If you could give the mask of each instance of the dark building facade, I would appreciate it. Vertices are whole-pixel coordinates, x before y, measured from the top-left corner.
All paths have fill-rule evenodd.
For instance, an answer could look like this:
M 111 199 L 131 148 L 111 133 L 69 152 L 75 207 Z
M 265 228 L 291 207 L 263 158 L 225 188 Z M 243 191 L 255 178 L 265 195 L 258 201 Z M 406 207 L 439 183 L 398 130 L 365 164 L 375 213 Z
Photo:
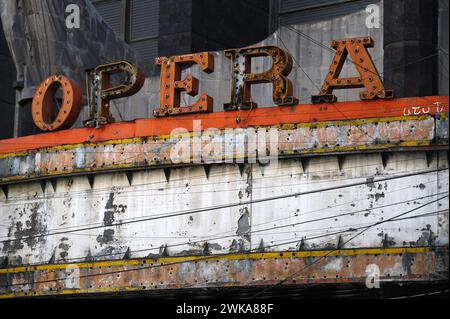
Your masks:
M 150 61 L 157 56 L 163 56 L 210 50 L 217 50 L 234 47 L 240 47 L 261 41 L 270 34 L 269 23 L 270 13 L 270 0 L 233 0 L 229 1 L 223 0 L 212 1 L 202 0 L 93 0 L 94 5 L 108 25 L 142 57 Z
M 0 27 L 0 72 L 1 76 L 0 95 L 0 108 L 2 116 L 0 118 L 0 139 L 13 137 L 14 127 L 15 101 L 15 92 L 13 86 L 13 84 L 16 78 L 16 74 L 13 61 L 10 54 L 4 35 L 3 29 Z

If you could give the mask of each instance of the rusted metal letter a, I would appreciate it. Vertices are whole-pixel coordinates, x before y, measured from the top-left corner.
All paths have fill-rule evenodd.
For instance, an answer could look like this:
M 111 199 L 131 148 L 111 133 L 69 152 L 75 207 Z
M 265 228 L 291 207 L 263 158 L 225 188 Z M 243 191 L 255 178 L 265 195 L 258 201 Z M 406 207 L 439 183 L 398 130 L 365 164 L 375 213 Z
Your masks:
M 360 38 L 354 38 L 338 40 L 334 40 L 330 43 L 336 51 L 322 87 L 320 93 L 311 97 L 312 103 L 323 103 L 321 102 L 333 103 L 337 101 L 337 97 L 332 93 L 334 89 L 366 88 L 359 94 L 361 100 L 382 99 L 393 98 L 393 92 L 385 89 L 379 74 L 367 50 L 367 47 L 373 47 L 374 43 L 372 37 L 364 37 Z M 357 77 L 338 78 L 341 72 L 347 57 L 348 55 L 360 76 Z

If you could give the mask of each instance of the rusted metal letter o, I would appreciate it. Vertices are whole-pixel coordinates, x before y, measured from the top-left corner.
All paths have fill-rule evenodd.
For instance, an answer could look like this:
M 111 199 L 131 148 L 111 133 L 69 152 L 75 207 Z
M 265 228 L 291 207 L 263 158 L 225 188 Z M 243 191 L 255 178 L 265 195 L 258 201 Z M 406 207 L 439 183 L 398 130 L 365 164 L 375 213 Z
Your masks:
M 43 81 L 35 92 L 32 103 L 32 115 L 35 125 L 43 131 L 51 131 L 70 128 L 77 119 L 81 109 L 82 103 L 82 95 L 80 86 L 75 82 L 61 75 L 57 76 L 50 76 Z M 61 87 L 62 93 L 62 98 L 58 113 L 54 117 L 54 102 L 56 98 L 56 94 L 59 87 Z

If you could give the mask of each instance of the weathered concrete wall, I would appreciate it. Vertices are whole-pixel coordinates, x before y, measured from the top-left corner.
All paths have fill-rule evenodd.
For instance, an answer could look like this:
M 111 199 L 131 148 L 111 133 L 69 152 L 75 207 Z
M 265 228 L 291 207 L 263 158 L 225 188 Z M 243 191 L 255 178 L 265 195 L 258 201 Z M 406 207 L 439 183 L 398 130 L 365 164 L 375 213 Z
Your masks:
M 378 153 L 335 156 L 323 156 L 306 160 L 288 159 L 279 161 L 278 166 L 272 165 L 247 164 L 241 168 L 237 165 L 211 165 L 207 171 L 203 166 L 141 171 L 130 173 L 113 173 L 97 175 L 91 179 L 86 176 L 62 178 L 43 184 L 34 182 L 9 185 L 7 197 L 0 191 L 0 257 L 8 257 L 10 264 L 82 261 L 87 258 L 106 259 L 121 259 L 130 250 L 128 257 L 136 258 L 156 254 L 174 255 L 211 253 L 216 254 L 240 251 L 281 251 L 286 250 L 335 248 L 356 234 L 356 229 L 387 219 L 437 199 L 436 194 L 448 192 L 448 170 L 389 180 L 381 183 L 367 182 L 368 178 L 379 178 L 448 167 L 447 152 L 407 152 L 384 155 Z M 442 211 L 448 208 L 448 199 L 443 199 L 402 217 L 411 217 L 419 214 L 441 212 L 428 216 L 383 223 L 369 229 L 360 236 L 345 244 L 343 248 L 362 247 L 390 247 L 448 245 L 448 213 Z M 360 182 L 358 186 L 255 203 L 259 199 L 338 186 Z M 232 207 L 196 212 L 195 210 L 234 203 Z M 154 218 L 151 220 L 127 223 L 141 218 Z M 73 232 L 69 231 L 84 226 L 89 229 Z M 166 217 L 173 213 L 185 213 L 178 216 Z

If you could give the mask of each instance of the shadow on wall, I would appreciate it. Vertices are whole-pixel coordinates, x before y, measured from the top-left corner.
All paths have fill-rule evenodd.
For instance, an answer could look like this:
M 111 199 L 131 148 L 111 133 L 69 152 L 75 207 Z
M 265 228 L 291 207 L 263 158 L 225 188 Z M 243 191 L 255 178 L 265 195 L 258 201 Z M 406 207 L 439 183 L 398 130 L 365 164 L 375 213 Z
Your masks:
M 0 72 L 1 76 L 0 89 L 0 111 L 2 116 L 0 118 L 0 139 L 13 137 L 14 129 L 15 94 L 13 86 L 16 77 L 16 73 L 14 65 L 4 34 L 3 30 L 0 26 Z

